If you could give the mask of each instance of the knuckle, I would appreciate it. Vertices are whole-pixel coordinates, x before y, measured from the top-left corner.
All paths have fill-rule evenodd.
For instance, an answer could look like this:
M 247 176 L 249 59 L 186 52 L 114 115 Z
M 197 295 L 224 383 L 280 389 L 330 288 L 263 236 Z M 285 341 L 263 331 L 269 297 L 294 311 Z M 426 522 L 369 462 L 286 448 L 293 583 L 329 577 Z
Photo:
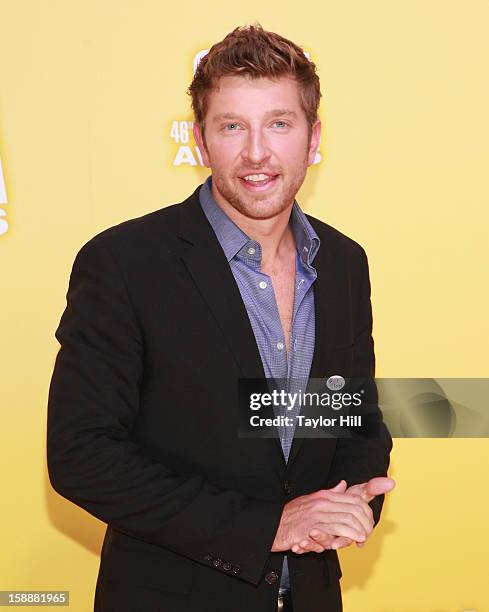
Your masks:
M 351 510 L 351 515 L 358 519 L 363 515 L 363 514 L 362 510 L 358 507 L 357 506 L 353 506 Z

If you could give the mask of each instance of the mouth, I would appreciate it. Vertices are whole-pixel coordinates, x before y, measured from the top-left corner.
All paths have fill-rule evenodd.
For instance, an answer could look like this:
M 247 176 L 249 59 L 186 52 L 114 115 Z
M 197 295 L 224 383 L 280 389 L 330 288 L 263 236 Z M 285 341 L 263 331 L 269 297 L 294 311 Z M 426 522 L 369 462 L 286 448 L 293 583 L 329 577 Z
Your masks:
M 252 192 L 261 192 L 266 190 L 270 188 L 275 185 L 280 175 L 276 174 L 260 173 L 255 174 L 250 174 L 243 176 L 238 177 L 240 181 L 245 187 L 248 190 Z

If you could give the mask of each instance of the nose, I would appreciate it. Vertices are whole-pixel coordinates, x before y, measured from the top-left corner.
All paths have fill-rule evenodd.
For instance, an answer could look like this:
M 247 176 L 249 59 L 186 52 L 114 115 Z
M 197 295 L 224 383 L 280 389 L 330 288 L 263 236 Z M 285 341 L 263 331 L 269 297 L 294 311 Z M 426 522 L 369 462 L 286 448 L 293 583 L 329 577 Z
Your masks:
M 270 156 L 270 152 L 264 135 L 261 129 L 250 129 L 247 135 L 242 154 L 244 161 L 252 165 L 256 165 L 260 166 L 268 160 Z

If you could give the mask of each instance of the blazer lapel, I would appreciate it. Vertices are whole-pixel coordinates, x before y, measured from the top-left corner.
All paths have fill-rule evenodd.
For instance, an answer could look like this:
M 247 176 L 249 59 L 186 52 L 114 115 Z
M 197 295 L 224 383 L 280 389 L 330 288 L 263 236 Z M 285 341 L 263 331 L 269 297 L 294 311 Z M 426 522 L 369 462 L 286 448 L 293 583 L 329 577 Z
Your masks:
M 264 372 L 259 352 L 247 312 L 233 274 L 225 255 L 200 205 L 197 190 L 182 206 L 179 236 L 193 246 L 180 254 L 193 280 L 213 314 L 244 377 L 255 378 L 264 378 Z
M 181 205 L 181 215 L 178 236 L 191 246 L 180 255 L 192 278 L 210 309 L 235 359 L 243 378 L 265 378 L 262 362 L 248 314 L 230 266 L 216 236 L 201 207 L 198 194 L 201 186 Z M 285 464 L 279 438 L 270 438 L 266 440 L 275 458 L 277 469 L 283 471 Z
M 339 297 L 338 286 L 340 273 L 338 267 L 333 260 L 332 252 L 324 245 L 319 249 L 315 265 L 317 276 L 314 286 L 315 316 L 315 345 L 310 374 L 310 378 L 319 378 L 325 375 L 327 367 L 327 356 L 329 349 L 334 346 L 335 323 Z

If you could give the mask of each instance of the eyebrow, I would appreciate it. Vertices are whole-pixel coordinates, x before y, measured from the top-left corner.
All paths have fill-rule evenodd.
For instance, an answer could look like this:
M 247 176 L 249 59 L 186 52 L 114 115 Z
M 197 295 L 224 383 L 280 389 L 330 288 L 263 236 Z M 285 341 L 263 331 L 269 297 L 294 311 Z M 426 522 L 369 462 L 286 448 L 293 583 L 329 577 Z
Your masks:
M 297 113 L 295 111 L 288 109 L 273 109 L 264 114 L 266 118 L 273 116 L 286 116 L 297 117 Z M 226 119 L 245 119 L 242 115 L 237 114 L 228 112 L 229 113 L 221 113 L 217 115 L 213 118 L 213 122 L 217 122 Z

